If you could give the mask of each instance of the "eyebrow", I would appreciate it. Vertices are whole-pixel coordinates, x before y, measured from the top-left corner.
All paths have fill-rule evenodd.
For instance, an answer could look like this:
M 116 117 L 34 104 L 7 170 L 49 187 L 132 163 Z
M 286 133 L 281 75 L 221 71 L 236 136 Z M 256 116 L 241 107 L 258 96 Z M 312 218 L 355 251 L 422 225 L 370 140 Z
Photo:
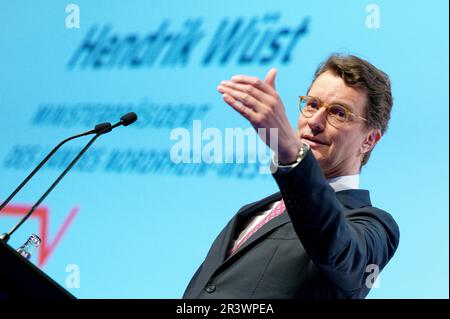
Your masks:
M 334 105 L 336 104 L 341 105 L 345 107 L 350 111 L 353 113 L 354 113 L 356 112 L 352 109 L 354 108 L 352 107 L 347 103 L 341 101 L 338 101 L 330 103 L 327 104 Z

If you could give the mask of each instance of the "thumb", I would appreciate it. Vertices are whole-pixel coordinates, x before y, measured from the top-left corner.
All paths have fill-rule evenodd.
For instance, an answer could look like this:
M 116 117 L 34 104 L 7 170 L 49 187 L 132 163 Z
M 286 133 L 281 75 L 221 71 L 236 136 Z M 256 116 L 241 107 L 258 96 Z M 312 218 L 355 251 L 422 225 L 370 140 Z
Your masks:
M 275 68 L 273 68 L 269 70 L 265 78 L 265 82 L 269 84 L 271 87 L 275 89 L 275 80 L 277 72 L 277 69 Z

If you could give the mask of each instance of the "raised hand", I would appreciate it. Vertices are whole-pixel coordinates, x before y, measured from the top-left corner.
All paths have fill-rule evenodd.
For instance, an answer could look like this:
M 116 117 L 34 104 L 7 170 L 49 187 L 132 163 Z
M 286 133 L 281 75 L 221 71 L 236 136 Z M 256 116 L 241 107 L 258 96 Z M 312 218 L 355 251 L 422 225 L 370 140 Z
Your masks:
M 262 128 L 266 128 L 266 137 L 265 141 L 267 145 L 271 146 L 269 133 L 271 128 L 277 128 L 278 149 L 273 151 L 277 153 L 279 162 L 284 163 L 292 163 L 297 159 L 300 141 L 297 135 L 287 119 L 284 106 L 275 88 L 276 69 L 270 69 L 263 81 L 256 77 L 241 75 L 234 76 L 229 80 L 222 81 L 218 87 L 218 90 L 223 96 L 224 101 L 249 121 L 255 129 Z

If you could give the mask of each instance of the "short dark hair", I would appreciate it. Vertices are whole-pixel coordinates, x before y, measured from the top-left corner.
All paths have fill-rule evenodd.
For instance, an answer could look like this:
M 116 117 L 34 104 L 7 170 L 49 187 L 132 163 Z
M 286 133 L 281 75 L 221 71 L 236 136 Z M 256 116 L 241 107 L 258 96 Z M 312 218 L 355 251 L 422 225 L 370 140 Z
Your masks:
M 315 73 L 313 83 L 322 74 L 327 71 L 331 71 L 334 74 L 341 77 L 347 85 L 353 87 L 366 91 L 368 102 L 366 108 L 366 113 L 364 116 L 368 119 L 367 126 L 370 128 L 378 128 L 383 135 L 388 127 L 393 101 L 391 90 L 391 83 L 388 75 L 367 61 L 353 55 L 344 55 L 334 53 L 329 58 L 319 65 Z M 367 163 L 369 159 L 371 150 L 363 156 L 361 167 Z

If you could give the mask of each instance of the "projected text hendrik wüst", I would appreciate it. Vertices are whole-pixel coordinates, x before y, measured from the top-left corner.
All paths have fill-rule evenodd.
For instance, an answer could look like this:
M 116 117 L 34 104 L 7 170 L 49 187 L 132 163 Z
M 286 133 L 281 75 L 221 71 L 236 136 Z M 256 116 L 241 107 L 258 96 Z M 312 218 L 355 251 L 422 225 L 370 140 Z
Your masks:
M 203 28 L 202 18 L 186 20 L 181 30 L 177 31 L 171 30 L 170 21 L 166 20 L 162 21 L 156 31 L 142 34 L 136 32 L 132 33 L 122 34 L 113 31 L 113 27 L 109 23 L 102 26 L 92 25 L 68 62 L 69 69 L 78 68 L 90 68 L 98 70 L 116 68 L 147 68 L 157 65 L 167 67 L 186 66 L 190 61 L 195 48 L 199 46 L 202 40 L 208 38 Z M 262 65 L 278 63 L 287 65 L 292 59 L 293 53 L 300 39 L 308 33 L 309 18 L 305 18 L 296 26 L 280 26 L 280 14 L 274 13 L 262 17 L 240 18 L 224 18 L 217 27 L 215 32 L 210 39 L 203 54 L 199 53 L 200 62 L 204 67 L 214 64 L 225 65 L 233 61 L 239 65 Z

